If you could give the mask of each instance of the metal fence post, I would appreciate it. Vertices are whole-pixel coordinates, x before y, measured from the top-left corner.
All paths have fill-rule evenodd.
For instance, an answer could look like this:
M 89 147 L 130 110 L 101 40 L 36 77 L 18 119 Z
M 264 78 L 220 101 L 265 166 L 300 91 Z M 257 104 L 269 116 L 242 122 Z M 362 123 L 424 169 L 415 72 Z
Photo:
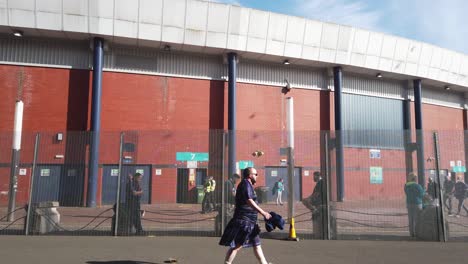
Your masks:
M 118 236 L 118 231 L 120 203 L 120 196 L 121 182 L 122 166 L 123 146 L 124 134 L 123 131 L 120 135 L 120 149 L 119 156 L 118 175 L 118 181 L 117 186 L 116 201 L 115 218 L 114 225 L 114 236 Z
M 437 132 L 433 132 L 434 145 L 435 161 L 436 175 L 438 184 L 436 185 L 438 189 L 437 191 L 438 195 L 439 203 L 439 211 L 437 215 L 438 229 L 439 241 L 444 242 L 448 241 L 447 240 L 447 233 L 444 212 L 442 196 L 442 192 L 440 174 L 440 161 L 438 136 Z
M 331 238 L 330 223 L 330 178 L 328 166 L 329 166 L 329 157 L 328 138 L 328 134 L 326 131 L 324 135 L 325 155 L 325 169 L 324 174 L 326 181 L 326 189 L 325 187 L 326 193 L 326 211 L 327 209 L 326 216 L 327 217 L 326 222 L 327 226 L 326 231 L 324 235 L 324 239 L 326 240 L 330 240 Z
M 29 190 L 29 196 L 27 214 L 26 220 L 25 235 L 29 235 L 29 229 L 31 216 L 32 200 L 33 196 L 34 180 L 35 171 L 36 167 L 37 159 L 38 148 L 40 140 L 40 135 L 41 134 L 37 133 L 35 138 L 34 153 L 32 169 L 31 174 L 31 180 Z
M 225 176 L 225 153 L 226 147 L 225 149 L 226 135 L 224 131 L 222 133 L 222 148 L 221 155 L 222 155 L 221 159 L 222 163 L 221 162 L 222 180 L 223 178 L 222 186 L 222 190 L 221 219 L 221 226 L 220 234 L 221 236 L 223 232 L 226 224 L 227 213 L 226 210 L 227 203 L 226 205 L 226 197 L 225 197 L 227 194 L 226 189 L 225 191 L 227 185 L 225 183 L 226 180 L 224 174 Z M 228 175 L 227 180 L 231 180 L 228 178 L 233 176 L 232 175 Z

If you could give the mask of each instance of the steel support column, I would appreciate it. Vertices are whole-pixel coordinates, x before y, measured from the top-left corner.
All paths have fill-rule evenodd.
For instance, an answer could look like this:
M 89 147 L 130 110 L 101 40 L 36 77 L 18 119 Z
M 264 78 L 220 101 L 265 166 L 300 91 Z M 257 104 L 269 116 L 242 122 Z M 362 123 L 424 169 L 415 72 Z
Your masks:
M 98 174 L 99 149 L 100 139 L 101 108 L 102 86 L 102 76 L 104 52 L 104 40 L 100 38 L 95 38 L 94 41 L 93 66 L 92 98 L 91 121 L 91 133 L 90 152 L 88 176 L 87 203 L 87 207 L 96 207 L 97 182 Z
M 414 144 L 412 144 L 411 127 L 411 121 L 410 104 L 410 100 L 404 100 L 403 103 L 403 131 L 405 154 L 405 159 L 406 175 L 413 171 L 413 160 L 412 156 L 414 149 Z
M 236 89 L 237 67 L 237 53 L 229 53 L 228 56 L 228 134 L 229 132 L 228 141 L 228 177 L 231 177 L 236 171 L 236 100 Z
M 342 67 L 333 67 L 334 83 L 334 98 L 335 120 L 335 131 L 336 161 L 336 168 L 337 190 L 337 197 L 338 201 L 343 201 L 345 192 L 344 189 L 344 162 L 343 139 L 343 134 L 342 127 L 343 129 L 342 120 Z
M 421 186 L 425 186 L 425 175 L 424 161 L 425 163 L 424 154 L 424 145 L 422 117 L 422 83 L 420 79 L 413 80 L 414 91 L 415 109 L 415 123 L 416 133 L 417 155 L 418 178 L 418 182 Z

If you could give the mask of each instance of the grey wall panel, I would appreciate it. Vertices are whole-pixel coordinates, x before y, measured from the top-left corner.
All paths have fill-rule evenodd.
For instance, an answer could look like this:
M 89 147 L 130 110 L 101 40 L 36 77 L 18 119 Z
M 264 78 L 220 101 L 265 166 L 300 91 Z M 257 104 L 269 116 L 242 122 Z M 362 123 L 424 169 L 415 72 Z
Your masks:
M 106 54 L 104 66 L 105 70 L 112 71 L 121 71 L 174 76 L 188 77 L 208 79 L 222 79 L 225 74 L 225 66 L 222 61 L 222 57 L 187 53 L 165 52 L 154 49 L 138 48 L 138 49 L 120 46 L 111 48 Z
M 431 104 L 444 106 L 453 108 L 457 108 L 461 109 L 464 108 L 465 99 L 463 93 L 457 92 L 451 90 L 447 92 L 445 89 L 438 87 L 440 88 L 424 85 L 424 82 L 422 85 L 422 102 L 427 104 Z M 410 99 L 414 100 L 414 93 L 411 87 L 408 94 Z
M 351 94 L 345 94 L 343 97 L 343 112 L 344 142 L 346 146 L 363 147 L 394 148 L 402 148 L 403 144 L 403 114 L 402 101 L 397 99 L 392 99 L 361 95 Z
M 293 67 L 281 65 L 263 64 L 250 61 L 241 61 L 238 66 L 238 81 L 241 82 L 253 83 L 278 86 L 284 86 L 286 83 L 286 78 L 293 88 L 320 89 L 326 89 L 325 75 L 325 71 L 315 68 L 309 68 Z
M 22 39 L 4 38 L 0 37 L 0 62 L 3 63 L 19 64 L 46 65 L 53 67 L 64 67 L 71 68 L 88 69 L 90 63 L 89 58 L 89 42 L 85 41 L 74 41 L 47 39 Z
M 346 93 L 358 94 L 374 96 L 388 98 L 400 99 L 404 99 L 406 94 L 406 88 L 404 82 L 400 81 L 387 80 L 377 79 L 372 79 L 361 76 L 348 75 L 344 74 L 343 79 L 343 92 Z

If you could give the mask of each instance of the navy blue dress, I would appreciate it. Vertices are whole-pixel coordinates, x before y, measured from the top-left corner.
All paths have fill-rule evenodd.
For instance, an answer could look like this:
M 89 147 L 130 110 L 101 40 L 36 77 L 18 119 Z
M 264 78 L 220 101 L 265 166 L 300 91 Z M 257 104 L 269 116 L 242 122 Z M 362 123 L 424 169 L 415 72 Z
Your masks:
M 245 247 L 257 246 L 260 245 L 260 239 L 259 237 L 260 229 L 257 223 L 257 211 L 248 204 L 246 200 L 251 199 L 256 202 L 257 198 L 252 185 L 247 179 L 243 179 L 237 189 L 235 200 L 235 210 L 234 215 L 226 227 L 220 240 L 219 244 L 225 246 L 236 247 L 236 245 L 241 245 Z

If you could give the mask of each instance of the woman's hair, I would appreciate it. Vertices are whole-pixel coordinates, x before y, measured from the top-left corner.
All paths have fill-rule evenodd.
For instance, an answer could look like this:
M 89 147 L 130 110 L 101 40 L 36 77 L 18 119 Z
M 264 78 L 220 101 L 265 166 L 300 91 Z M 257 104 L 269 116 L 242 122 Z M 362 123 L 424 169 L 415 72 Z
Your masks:
M 415 181 L 416 183 L 417 177 L 415 173 L 409 173 L 408 178 L 407 176 L 408 181 Z

